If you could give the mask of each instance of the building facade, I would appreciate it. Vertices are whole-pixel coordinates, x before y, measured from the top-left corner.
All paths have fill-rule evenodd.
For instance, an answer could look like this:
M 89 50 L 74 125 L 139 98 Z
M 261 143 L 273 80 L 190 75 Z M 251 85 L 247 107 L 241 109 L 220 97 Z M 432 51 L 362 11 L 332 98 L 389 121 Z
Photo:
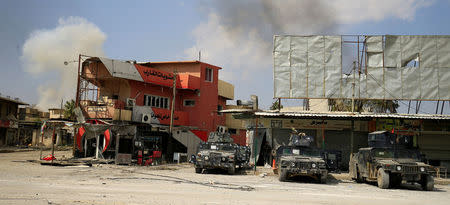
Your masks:
M 170 138 L 165 143 L 163 138 L 169 138 L 167 134 L 186 147 L 184 151 L 190 154 L 194 154 L 197 144 L 201 141 L 206 141 L 209 133 L 215 130 L 218 125 L 225 125 L 226 119 L 225 115 L 219 112 L 225 107 L 226 101 L 234 99 L 234 86 L 218 79 L 220 67 L 198 61 L 154 62 L 139 63 L 130 61 L 122 61 L 98 57 L 90 57 L 85 59 L 81 65 L 76 103 L 80 105 L 84 116 L 88 119 L 98 119 L 109 120 L 114 123 L 127 123 L 134 124 L 140 127 L 151 127 L 151 135 L 161 135 L 163 139 L 162 145 L 170 150 Z M 171 124 L 173 128 L 170 134 L 169 130 Z
M 289 138 L 293 128 L 310 136 L 314 136 L 315 147 L 325 150 L 338 151 L 342 154 L 340 169 L 344 170 L 348 169 L 348 164 L 350 157 L 350 153 L 354 153 L 360 148 L 368 146 L 368 133 L 376 131 L 386 131 L 393 132 L 400 135 L 408 135 L 412 136 L 414 147 L 418 148 L 430 164 L 437 167 L 441 166 L 450 169 L 450 142 L 448 139 L 450 135 L 450 117 L 443 115 L 415 114 L 400 114 L 392 113 L 390 114 L 334 112 L 323 113 L 309 112 L 289 112 L 267 111 L 262 111 L 244 114 L 234 114 L 243 116 L 250 131 L 256 132 L 258 134 L 250 133 L 247 140 L 252 150 L 256 150 L 257 155 L 264 155 L 260 153 L 262 145 L 267 144 L 274 150 L 281 146 L 289 144 Z
M 19 138 L 17 134 L 18 130 L 18 110 L 19 105 L 28 105 L 17 98 L 13 99 L 8 97 L 4 97 L 0 96 L 0 146 L 11 145 L 15 145 L 19 143 Z

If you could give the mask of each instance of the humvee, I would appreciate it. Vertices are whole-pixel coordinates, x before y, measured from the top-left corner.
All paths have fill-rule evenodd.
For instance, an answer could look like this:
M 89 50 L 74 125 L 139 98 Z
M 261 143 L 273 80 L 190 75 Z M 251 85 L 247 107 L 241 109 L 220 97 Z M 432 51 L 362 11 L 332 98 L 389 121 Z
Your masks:
M 428 191 L 433 190 L 434 185 L 434 181 L 431 175 L 433 171 L 433 167 L 422 162 L 420 152 L 416 149 L 410 148 L 403 146 L 399 140 L 388 140 L 393 136 L 388 133 L 378 132 L 369 134 L 369 143 L 377 147 L 360 148 L 358 152 L 351 154 L 349 165 L 349 173 L 352 179 L 360 183 L 367 181 L 377 181 L 378 187 L 384 189 L 401 185 L 403 181 L 412 183 L 417 182 L 421 185 L 422 189 Z M 370 142 L 371 140 L 375 139 L 374 134 L 377 134 L 391 143 L 375 145 Z
M 208 142 L 203 142 L 198 145 L 198 149 L 197 156 L 193 159 L 195 166 L 195 173 L 201 173 L 205 169 L 222 169 L 226 170 L 230 174 L 235 174 L 236 169 L 249 168 L 250 150 L 248 146 L 241 146 L 237 144 L 233 143 L 233 140 L 228 132 L 222 132 L 217 131 L 215 132 L 211 132 L 208 138 Z
M 274 168 L 274 172 L 279 174 L 279 181 L 286 181 L 289 177 L 300 176 L 307 176 L 311 177 L 315 179 L 321 183 L 326 183 L 328 171 L 327 171 L 325 162 L 322 157 L 320 150 L 311 146 L 313 139 L 311 136 L 307 136 L 303 133 L 296 133 L 291 135 L 290 142 L 288 146 L 282 146 L 277 149 L 275 163 L 277 167 Z

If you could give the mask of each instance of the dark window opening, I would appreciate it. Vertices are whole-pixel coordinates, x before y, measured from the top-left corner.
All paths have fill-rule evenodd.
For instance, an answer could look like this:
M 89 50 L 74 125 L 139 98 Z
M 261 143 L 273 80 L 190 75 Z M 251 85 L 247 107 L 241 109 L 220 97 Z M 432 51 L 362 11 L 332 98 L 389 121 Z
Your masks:
M 219 114 L 220 116 L 224 113 L 219 112 L 223 110 L 223 106 L 222 105 L 218 105 L 217 108 L 218 112 L 218 116 Z
M 191 106 L 189 107 L 195 106 L 195 100 L 184 100 L 184 106 Z
M 418 61 L 420 61 L 419 56 L 419 54 L 414 55 L 411 59 L 406 60 L 402 66 L 403 67 L 419 67 L 420 62 Z
M 229 128 L 228 130 L 230 134 L 234 135 L 237 134 L 237 129 L 235 129 Z
M 144 95 L 144 104 L 145 106 L 149 106 L 153 107 L 160 108 L 168 109 L 169 105 L 168 107 L 169 102 L 167 97 L 156 96 L 150 95 Z
M 213 70 L 210 68 L 206 68 L 205 77 L 205 81 L 212 82 L 213 80 Z

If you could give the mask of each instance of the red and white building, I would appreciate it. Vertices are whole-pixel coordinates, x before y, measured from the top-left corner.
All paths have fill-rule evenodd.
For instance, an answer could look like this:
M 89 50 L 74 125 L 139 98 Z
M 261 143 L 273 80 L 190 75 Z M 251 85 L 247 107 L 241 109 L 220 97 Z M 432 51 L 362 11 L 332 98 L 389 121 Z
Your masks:
M 114 123 L 129 123 L 141 126 L 149 126 L 161 133 L 168 133 L 171 117 L 172 101 L 174 100 L 173 130 L 171 136 L 186 147 L 186 153 L 194 154 L 197 144 L 201 141 L 206 141 L 208 134 L 216 129 L 220 125 L 224 126 L 226 119 L 224 114 L 217 112 L 225 108 L 226 101 L 234 99 L 234 86 L 226 82 L 219 80 L 219 73 L 220 67 L 198 61 L 152 62 L 137 63 L 132 61 L 123 61 L 97 57 L 90 57 L 80 56 L 81 60 L 77 93 L 77 101 L 87 119 L 97 119 L 110 120 Z M 245 142 L 245 137 L 238 132 L 234 137 L 236 142 Z M 174 96 L 174 83 L 176 87 Z M 174 81 L 175 72 L 177 77 Z M 166 142 L 170 144 L 170 139 Z

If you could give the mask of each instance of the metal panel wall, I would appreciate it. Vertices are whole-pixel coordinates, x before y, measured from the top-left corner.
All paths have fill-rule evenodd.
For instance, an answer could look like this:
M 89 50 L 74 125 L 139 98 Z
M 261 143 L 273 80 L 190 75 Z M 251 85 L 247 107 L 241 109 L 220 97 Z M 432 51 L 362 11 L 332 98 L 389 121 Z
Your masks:
M 274 96 L 284 98 L 325 98 L 328 96 L 339 97 L 340 91 L 335 90 L 340 84 L 341 62 L 341 36 L 274 36 L 274 49 L 273 53 L 274 59 Z
M 388 35 L 384 36 L 365 36 L 365 52 L 367 59 L 366 71 L 357 76 L 355 82 L 355 92 L 353 92 L 353 72 L 349 75 L 342 75 L 342 47 L 343 41 L 341 36 L 274 36 L 274 98 L 298 98 L 303 99 L 318 98 L 347 99 L 352 98 L 354 93 L 356 98 L 371 99 L 416 100 L 450 100 L 450 36 L 417 35 L 405 36 Z

